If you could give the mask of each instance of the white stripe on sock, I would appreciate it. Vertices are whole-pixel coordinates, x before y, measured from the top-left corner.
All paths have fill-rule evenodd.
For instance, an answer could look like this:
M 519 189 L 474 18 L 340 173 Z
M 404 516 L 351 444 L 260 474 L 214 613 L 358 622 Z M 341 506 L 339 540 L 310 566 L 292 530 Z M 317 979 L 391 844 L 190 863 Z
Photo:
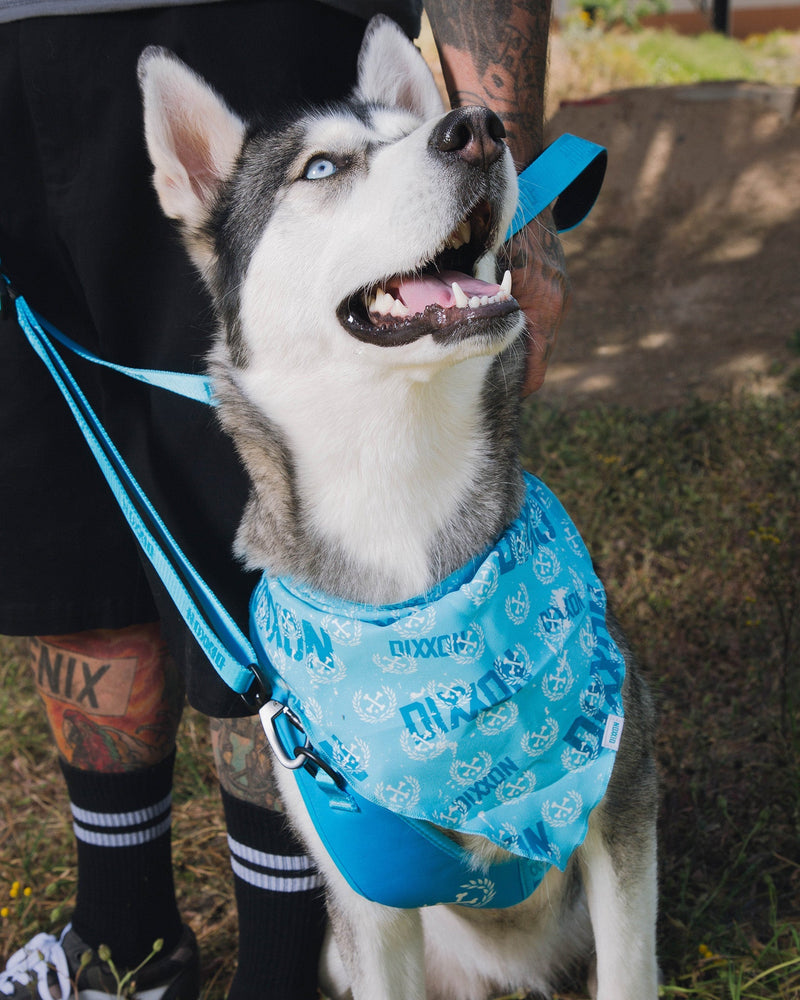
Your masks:
M 322 885 L 321 877 L 317 874 L 292 878 L 273 875 L 251 869 L 239 863 L 235 857 L 231 856 L 231 865 L 235 875 L 245 882 L 257 888 L 274 892 L 290 893 L 307 891 L 318 888 Z
M 76 838 L 88 844 L 101 847 L 118 848 L 137 846 L 153 841 L 169 830 L 171 823 L 171 816 L 167 816 L 163 821 L 155 826 L 136 831 L 113 833 L 90 830 L 76 823 L 72 824 Z
M 313 863 L 309 857 L 303 856 L 278 855 L 259 851 L 247 845 L 237 841 L 228 834 L 228 843 L 231 854 L 235 856 L 242 861 L 278 871 L 306 871 L 314 868 Z
M 142 824 L 161 815 L 171 807 L 171 791 L 165 798 L 155 804 L 136 811 L 120 813 L 106 812 L 97 812 L 86 810 L 71 804 L 72 814 L 77 821 L 85 824 L 110 828 L 118 828 Z

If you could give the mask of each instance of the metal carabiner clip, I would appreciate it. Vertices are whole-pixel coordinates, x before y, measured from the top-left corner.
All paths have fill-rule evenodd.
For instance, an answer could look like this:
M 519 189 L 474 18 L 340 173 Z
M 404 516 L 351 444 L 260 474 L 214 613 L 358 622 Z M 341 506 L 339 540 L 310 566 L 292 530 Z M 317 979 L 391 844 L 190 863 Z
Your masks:
M 285 767 L 293 770 L 304 766 L 312 749 L 310 741 L 303 728 L 301 721 L 289 707 L 275 700 L 269 700 L 261 706 L 258 713 L 267 739 L 278 761 Z M 277 728 L 276 721 L 280 716 L 284 716 L 304 738 L 303 746 L 294 746 L 292 756 L 287 753 Z
M 258 713 L 267 739 L 280 764 L 290 770 L 296 770 L 306 766 L 313 774 L 319 769 L 329 776 L 337 787 L 344 788 L 345 784 L 344 778 L 316 753 L 297 715 L 287 706 L 275 700 L 268 700 L 260 708 Z M 304 741 L 303 746 L 294 746 L 291 756 L 286 750 L 277 727 L 277 719 L 283 715 L 303 737 Z

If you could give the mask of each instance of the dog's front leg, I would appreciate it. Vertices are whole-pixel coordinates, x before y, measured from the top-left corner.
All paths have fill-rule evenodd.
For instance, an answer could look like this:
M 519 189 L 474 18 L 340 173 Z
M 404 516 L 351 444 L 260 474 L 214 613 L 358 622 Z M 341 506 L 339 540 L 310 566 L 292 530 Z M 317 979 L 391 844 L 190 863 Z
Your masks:
M 658 972 L 655 943 L 657 900 L 656 842 L 654 829 L 639 830 L 629 839 L 635 843 L 611 846 L 602 832 L 602 821 L 590 823 L 589 833 L 580 850 L 583 875 L 596 949 L 596 1000 L 656 1000 L 658 993 Z
M 329 896 L 329 909 L 336 947 L 350 983 L 352 1000 L 425 1000 L 425 983 L 424 940 L 419 910 L 399 910 L 373 903 L 357 895 L 344 885 L 338 885 Z

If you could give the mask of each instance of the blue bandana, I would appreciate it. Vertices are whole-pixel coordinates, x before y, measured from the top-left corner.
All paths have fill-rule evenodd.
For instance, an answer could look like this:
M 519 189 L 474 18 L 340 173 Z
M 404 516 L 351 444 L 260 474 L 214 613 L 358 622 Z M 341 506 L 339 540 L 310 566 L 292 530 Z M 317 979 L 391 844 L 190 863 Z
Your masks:
M 343 602 L 265 574 L 254 593 L 251 608 L 254 629 L 275 673 L 273 698 L 286 702 L 301 720 L 315 750 L 342 775 L 360 796 L 402 815 L 461 832 L 479 834 L 519 856 L 564 868 L 571 853 L 585 838 L 589 814 L 605 793 L 623 726 L 621 691 L 625 662 L 605 627 L 605 594 L 581 538 L 559 501 L 540 481 L 526 475 L 527 494 L 521 513 L 492 547 L 423 596 L 398 605 L 379 607 Z

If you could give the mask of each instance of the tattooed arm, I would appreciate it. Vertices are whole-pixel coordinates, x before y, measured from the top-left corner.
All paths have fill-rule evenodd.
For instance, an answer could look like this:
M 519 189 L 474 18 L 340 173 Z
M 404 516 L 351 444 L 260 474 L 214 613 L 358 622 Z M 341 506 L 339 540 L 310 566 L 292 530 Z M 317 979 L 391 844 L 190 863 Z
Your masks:
M 490 106 L 503 120 L 507 133 L 507 141 L 519 171 L 531 163 L 542 149 L 544 90 L 551 0 L 426 0 L 425 7 L 434 33 L 452 106 L 474 104 Z M 514 294 L 526 314 L 530 341 L 526 392 L 532 392 L 541 386 L 557 332 L 567 306 L 569 289 L 562 247 L 553 227 L 552 217 L 547 210 L 517 235 L 508 247 Z

